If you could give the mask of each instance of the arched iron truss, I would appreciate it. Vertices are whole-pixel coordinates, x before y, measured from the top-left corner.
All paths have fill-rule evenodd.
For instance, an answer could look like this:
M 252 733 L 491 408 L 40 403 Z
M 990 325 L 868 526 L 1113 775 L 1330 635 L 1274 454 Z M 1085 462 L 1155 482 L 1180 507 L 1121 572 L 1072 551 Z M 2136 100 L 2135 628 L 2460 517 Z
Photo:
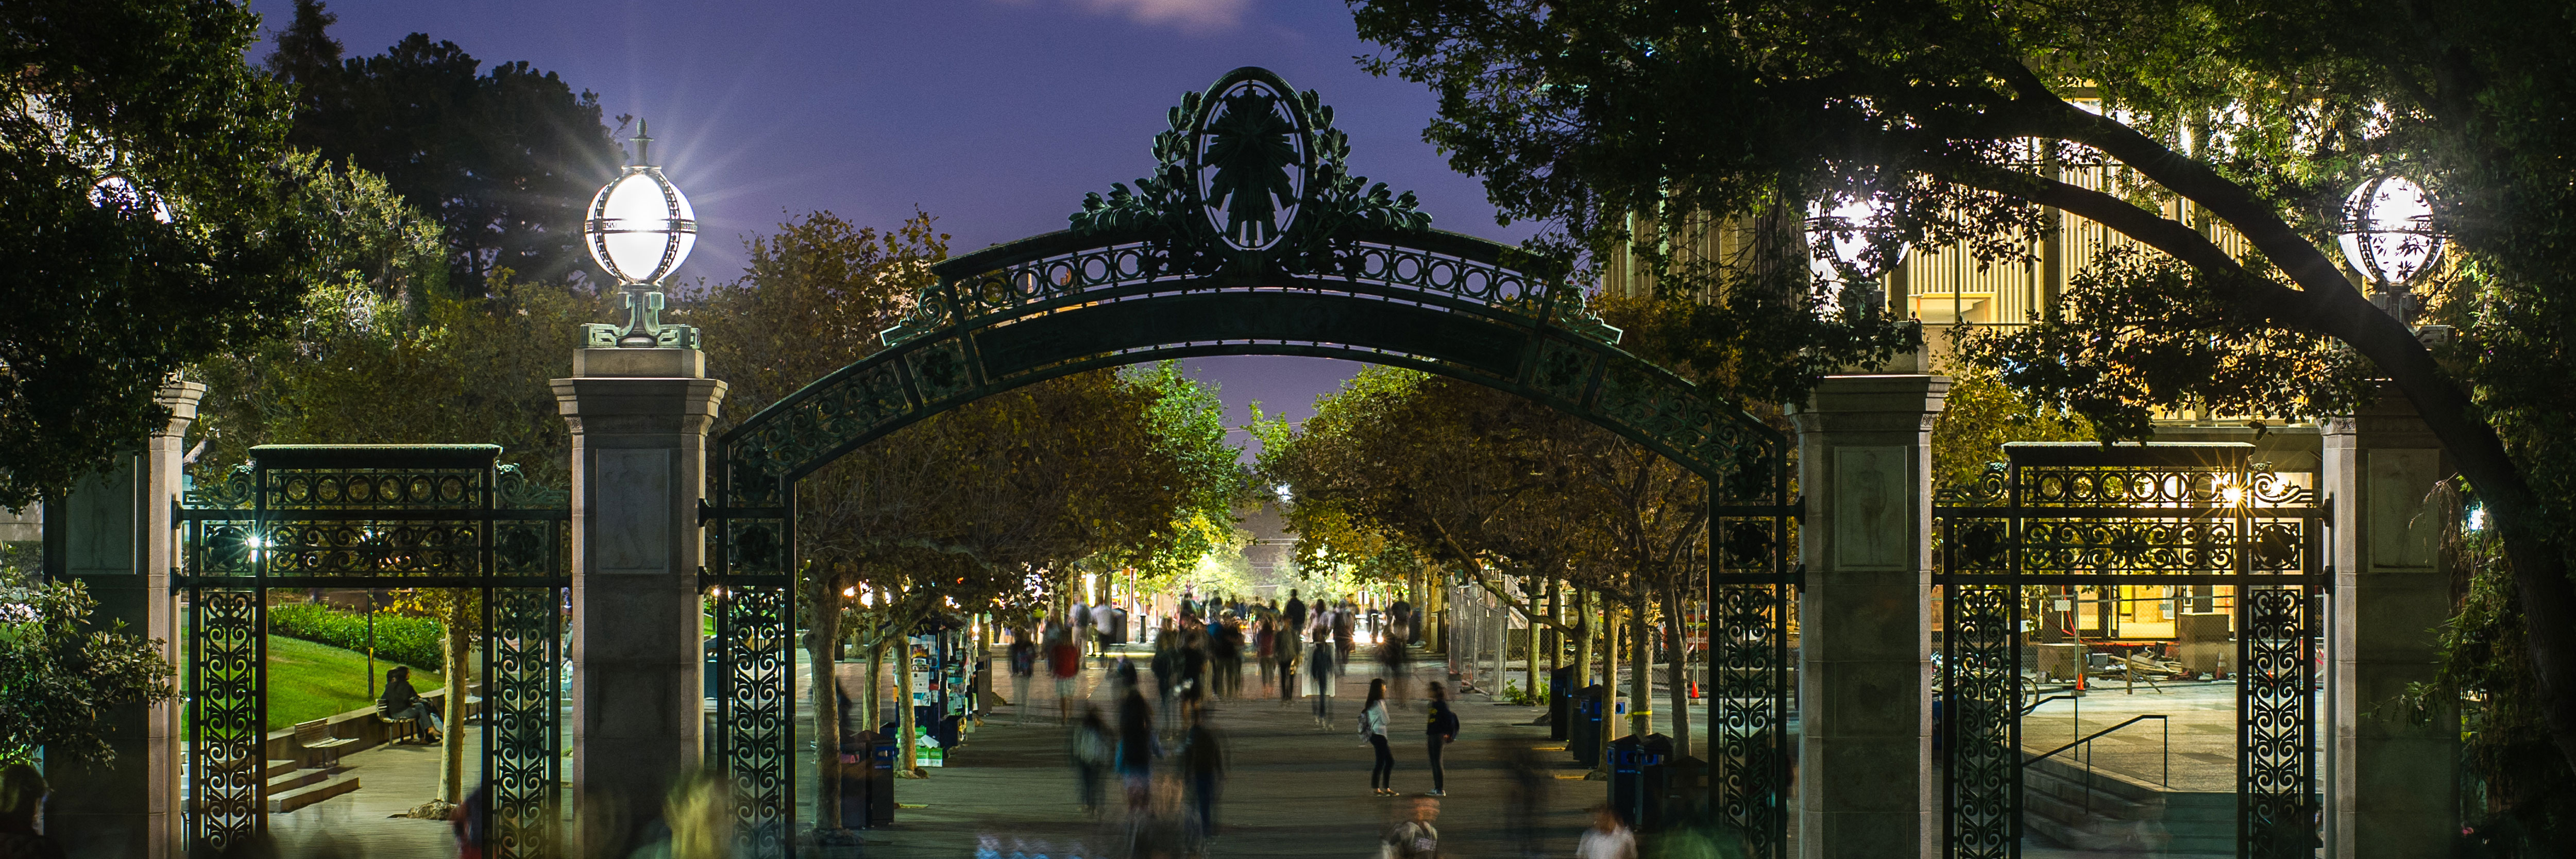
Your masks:
M 775 403 L 720 438 L 713 467 L 706 585 L 718 608 L 719 724 L 709 751 L 740 778 L 743 816 L 763 852 L 787 848 L 792 701 L 782 691 L 793 659 L 794 482 L 853 449 L 928 417 L 992 394 L 1086 370 L 1179 357 L 1253 354 L 1328 357 L 1407 367 L 1499 388 L 1585 419 L 1666 456 L 1708 480 L 1715 515 L 1713 731 L 1712 791 L 1717 813 L 1777 853 L 1786 734 L 1788 484 L 1787 440 L 1731 403 L 1704 397 L 1686 380 L 1617 348 L 1621 333 L 1593 315 L 1563 268 L 1507 245 L 1431 229 L 1409 193 L 1398 195 L 1346 172 L 1347 142 L 1313 92 L 1298 93 L 1266 69 L 1232 71 L 1203 93 L 1187 93 L 1156 140 L 1157 174 L 1088 198 L 1070 228 L 943 261 L 901 324 L 882 332 L 883 348 Z

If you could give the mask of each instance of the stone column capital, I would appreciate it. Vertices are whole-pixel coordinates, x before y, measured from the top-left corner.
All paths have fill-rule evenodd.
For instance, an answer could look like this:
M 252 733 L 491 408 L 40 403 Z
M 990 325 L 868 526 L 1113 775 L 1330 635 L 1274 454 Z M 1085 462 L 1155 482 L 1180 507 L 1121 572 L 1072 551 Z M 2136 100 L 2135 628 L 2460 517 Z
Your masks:
M 1801 434 L 1826 433 L 1928 433 L 1933 417 L 1943 410 L 1951 379 L 1942 375 L 1845 375 L 1824 377 L 1804 403 L 1790 404 L 1785 410 Z

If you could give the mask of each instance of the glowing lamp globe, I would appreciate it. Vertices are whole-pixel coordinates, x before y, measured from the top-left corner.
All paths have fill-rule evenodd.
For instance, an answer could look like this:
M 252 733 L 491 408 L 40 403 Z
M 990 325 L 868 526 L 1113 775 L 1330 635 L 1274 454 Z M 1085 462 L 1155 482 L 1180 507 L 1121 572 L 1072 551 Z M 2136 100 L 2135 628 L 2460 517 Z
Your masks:
M 2438 263 L 2445 241 L 2433 228 L 2430 198 L 2422 188 L 2404 177 L 2390 176 L 2368 181 L 2349 194 L 2344 205 L 2344 224 L 2336 239 L 2350 267 L 2384 292 L 2402 292 L 2407 284 Z
M 1819 307 L 1820 312 L 1835 313 L 1844 309 L 1843 293 L 1851 293 L 1853 306 L 1867 306 L 1876 294 L 1873 279 L 1902 263 L 1909 246 L 1884 224 L 1888 204 L 1880 200 L 1865 198 L 1810 203 L 1807 222 L 1808 242 L 1819 252 L 1810 256 L 1810 268 L 1816 277 L 1827 283 L 1841 285 L 1827 305 Z
M 601 189 L 592 202 L 584 231 L 594 260 L 610 275 L 624 284 L 657 284 L 677 268 L 689 255 L 696 239 L 697 226 L 689 200 L 654 165 L 640 164 L 625 167 L 621 175 Z
M 658 320 L 665 301 L 658 285 L 684 262 L 696 242 L 697 225 L 690 202 L 649 159 L 650 138 L 640 120 L 634 142 L 635 161 L 595 195 L 583 225 L 584 237 L 594 260 L 625 289 L 629 323 L 623 327 L 601 324 L 584 325 L 584 340 L 589 348 L 696 348 L 697 334 L 693 326 L 663 324 Z

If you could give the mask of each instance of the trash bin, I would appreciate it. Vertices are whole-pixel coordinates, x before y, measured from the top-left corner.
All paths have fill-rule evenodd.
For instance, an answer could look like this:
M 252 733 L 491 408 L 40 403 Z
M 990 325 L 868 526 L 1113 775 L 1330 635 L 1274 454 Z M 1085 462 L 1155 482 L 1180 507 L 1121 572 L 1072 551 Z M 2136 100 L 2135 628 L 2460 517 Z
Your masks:
M 1568 734 L 1569 749 L 1575 762 L 1582 767 L 1592 767 L 1600 765 L 1599 755 L 1603 733 L 1602 708 L 1605 692 L 1603 686 L 1595 685 L 1584 688 L 1569 701 L 1569 708 L 1572 712 Z
M 1562 667 L 1551 670 L 1548 691 L 1549 739 L 1563 742 L 1569 738 L 1570 723 L 1575 692 L 1572 667 Z
M 868 753 L 865 775 L 866 787 L 866 828 L 883 828 L 893 823 L 896 806 L 894 769 L 900 758 L 899 750 L 890 735 L 870 732 L 864 734 Z
M 1659 831 L 1665 822 L 1665 806 L 1670 784 L 1671 739 L 1664 734 L 1651 734 L 1641 738 L 1634 736 L 1621 737 L 1609 743 L 1610 766 L 1609 799 L 1613 810 L 1631 829 L 1641 832 Z

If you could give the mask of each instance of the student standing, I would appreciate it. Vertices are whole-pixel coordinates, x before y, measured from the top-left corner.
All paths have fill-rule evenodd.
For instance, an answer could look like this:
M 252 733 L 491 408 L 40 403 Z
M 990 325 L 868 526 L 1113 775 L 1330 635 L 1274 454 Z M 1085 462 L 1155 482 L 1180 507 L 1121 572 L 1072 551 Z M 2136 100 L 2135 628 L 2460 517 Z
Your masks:
M 1331 702 L 1336 672 L 1336 660 L 1333 643 L 1324 635 L 1317 635 L 1308 655 L 1307 671 L 1315 692 L 1314 717 L 1319 728 L 1330 729 L 1332 717 Z
M 1359 719 L 1359 732 L 1373 749 L 1375 760 L 1372 770 L 1371 780 L 1373 795 L 1392 796 L 1396 793 L 1392 788 L 1392 774 L 1395 762 L 1386 734 L 1388 715 L 1385 699 L 1386 682 L 1382 679 L 1372 680 L 1367 699 Z
M 1444 746 L 1455 742 L 1460 725 L 1446 698 L 1443 684 L 1433 683 L 1428 686 L 1429 695 L 1427 737 L 1428 759 L 1435 787 L 1426 795 L 1434 797 L 1445 797 L 1445 769 L 1443 763 Z

